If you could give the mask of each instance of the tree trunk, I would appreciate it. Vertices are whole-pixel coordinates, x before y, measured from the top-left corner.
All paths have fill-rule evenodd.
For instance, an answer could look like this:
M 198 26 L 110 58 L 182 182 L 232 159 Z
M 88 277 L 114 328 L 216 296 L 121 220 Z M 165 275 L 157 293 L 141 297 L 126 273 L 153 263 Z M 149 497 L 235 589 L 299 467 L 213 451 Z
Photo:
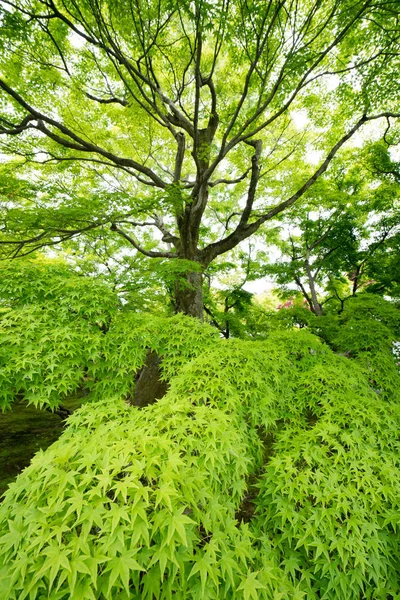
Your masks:
M 314 277 L 312 273 L 309 261 L 308 251 L 305 262 L 305 266 L 309 282 L 309 285 L 311 296 L 313 308 L 313 312 L 318 316 L 322 316 L 323 312 L 322 307 L 318 301 L 316 290 Z
M 318 301 L 314 283 L 311 279 L 310 284 L 310 288 L 313 306 L 313 312 L 318 316 L 322 316 L 323 312 L 322 307 Z
M 202 274 L 199 272 L 192 272 L 183 277 L 183 276 L 176 282 L 174 292 L 175 310 L 176 314 L 181 312 L 187 315 L 195 317 L 203 321 L 203 304 L 202 281 Z
M 132 404 L 141 408 L 148 406 L 164 396 L 168 389 L 168 382 L 161 381 L 160 376 L 161 374 L 160 367 L 162 359 L 153 351 L 148 351 L 145 362 L 143 366 L 136 375 L 136 381 Z M 202 274 L 198 272 L 187 273 L 185 278 L 181 277 L 175 284 L 175 312 L 180 312 L 197 318 L 203 320 Z
M 160 369 L 161 359 L 156 352 L 148 350 L 147 353 L 144 365 L 139 371 L 136 376 L 136 382 L 133 397 L 132 404 L 141 408 L 153 403 L 164 396 L 168 389 L 168 383 L 160 379 L 161 373 Z
M 359 284 L 359 279 L 361 271 L 361 265 L 357 265 L 357 266 L 352 279 L 353 283 L 352 290 L 352 296 L 355 296 L 358 290 Z

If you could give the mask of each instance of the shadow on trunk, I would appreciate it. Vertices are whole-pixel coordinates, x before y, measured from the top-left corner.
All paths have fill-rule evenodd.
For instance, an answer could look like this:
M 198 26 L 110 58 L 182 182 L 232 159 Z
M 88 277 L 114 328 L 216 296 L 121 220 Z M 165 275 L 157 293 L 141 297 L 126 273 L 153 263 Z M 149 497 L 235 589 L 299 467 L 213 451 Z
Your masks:
M 168 382 L 161 380 L 161 364 L 162 360 L 155 351 L 151 351 L 148 348 L 144 365 L 137 373 L 135 378 L 136 382 L 133 397 L 130 402 L 134 406 L 142 408 L 154 403 L 165 395 L 169 387 Z

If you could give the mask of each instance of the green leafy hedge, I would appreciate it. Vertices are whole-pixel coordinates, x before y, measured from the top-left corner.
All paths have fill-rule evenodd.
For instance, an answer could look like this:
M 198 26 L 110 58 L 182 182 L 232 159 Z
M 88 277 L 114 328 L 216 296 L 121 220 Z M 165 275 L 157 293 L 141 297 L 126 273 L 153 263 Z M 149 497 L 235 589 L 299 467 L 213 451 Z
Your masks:
M 9 408 L 16 397 L 20 397 L 37 406 L 55 408 L 67 396 L 85 385 L 89 367 L 100 360 L 104 333 L 118 308 L 118 301 L 115 295 L 108 287 L 97 280 L 75 274 L 65 263 L 52 261 L 36 261 L 21 263 L 16 261 L 0 263 L 0 408 Z
M 329 313 L 320 319 L 314 318 L 312 325 L 312 330 L 323 337 L 335 351 L 344 354 L 359 364 L 372 386 L 380 396 L 400 400 L 400 390 L 399 367 L 393 359 L 393 343 L 400 340 L 400 311 L 391 303 L 376 295 L 366 293 L 347 300 L 343 311 L 339 314 Z
M 38 454 L 10 488 L 0 510 L 0 590 L 5 599 L 212 598 L 326 598 L 330 599 L 389 598 L 400 594 L 398 535 L 400 486 L 398 429 L 400 417 L 397 403 L 382 399 L 371 387 L 361 368 L 347 358 L 336 354 L 308 331 L 279 331 L 264 342 L 224 341 L 216 338 L 211 330 L 183 317 L 150 321 L 147 338 L 144 318 L 138 319 L 138 348 L 176 348 L 177 355 L 164 365 L 171 384 L 167 395 L 156 404 L 143 409 L 129 407 L 119 395 L 110 395 L 113 371 L 116 385 L 136 365 L 127 349 L 121 352 L 120 323 L 107 345 L 116 362 L 101 374 L 108 383 L 93 390 L 95 400 L 74 413 L 63 436 L 45 452 Z M 131 316 L 126 334 L 134 347 L 135 317 Z M 193 350 L 193 339 L 182 334 L 194 327 L 198 348 Z
M 399 441 L 399 374 L 391 349 L 399 328 L 398 311 L 391 304 L 365 296 L 350 302 L 342 314 L 315 319 L 304 316 L 302 329 L 290 327 L 290 315 L 280 316 L 281 328 L 270 319 L 265 341 L 221 340 L 216 330 L 183 315 L 167 318 L 118 310 L 116 297 L 98 282 L 88 281 L 57 264 L 48 280 L 48 265 L 33 263 L 25 268 L 34 285 L 26 293 L 15 278 L 10 285 L 1 280 L 2 315 L 1 380 L 4 407 L 18 394 L 39 405 L 55 406 L 66 393 L 84 384 L 91 400 L 74 413 L 60 439 L 44 452 L 38 453 L 9 489 L 0 508 L 0 597 L 9 600 L 245 599 L 306 599 L 347 600 L 400 598 L 399 504 L 400 494 Z M 170 384 L 167 394 L 155 404 L 140 410 L 129 405 L 137 369 L 143 364 L 148 348 L 162 357 L 162 377 Z

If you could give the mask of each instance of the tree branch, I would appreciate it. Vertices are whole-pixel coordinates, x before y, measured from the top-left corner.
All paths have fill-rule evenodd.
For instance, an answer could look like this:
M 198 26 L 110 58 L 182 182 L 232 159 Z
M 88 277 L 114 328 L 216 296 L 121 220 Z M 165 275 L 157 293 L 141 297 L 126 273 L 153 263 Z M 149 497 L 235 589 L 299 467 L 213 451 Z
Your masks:
M 148 251 L 143 248 L 137 243 L 135 239 L 130 236 L 116 225 L 117 224 L 113 223 L 110 228 L 111 230 L 116 232 L 129 242 L 135 249 L 144 255 L 148 257 L 155 258 L 174 258 L 178 255 L 172 252 L 166 252 Z
M 340 149 L 366 122 L 389 116 L 394 117 L 400 117 L 400 113 L 386 112 L 376 115 L 368 116 L 364 114 L 349 131 L 349 132 L 342 136 L 338 142 L 333 147 L 321 165 L 307 181 L 289 198 L 286 201 L 282 202 L 249 224 L 239 222 L 238 226 L 229 236 L 207 246 L 201 251 L 202 260 L 205 264 L 209 264 L 215 257 L 232 249 L 239 243 L 257 231 L 263 223 L 271 219 L 295 203 L 298 199 L 304 195 L 307 191 L 326 170 L 337 153 Z
M 84 92 L 87 97 L 92 100 L 98 102 L 96 103 L 105 104 L 118 103 L 125 107 L 126 106 L 128 106 L 128 101 L 124 99 L 116 98 L 118 97 L 113 97 L 105 99 L 106 98 L 100 98 L 93 95 L 88 92 Z
M 176 139 L 178 148 L 177 149 L 175 161 L 174 176 L 174 183 L 178 183 L 180 181 L 182 172 L 182 167 L 185 154 L 185 134 L 179 131 L 176 135 Z
M 21 96 L 4 81 L 0 78 L 0 87 L 21 106 L 31 114 L 26 118 L 30 117 L 29 121 L 36 120 L 37 124 L 36 128 L 55 141 L 64 147 L 84 152 L 90 152 L 105 157 L 117 166 L 129 167 L 147 176 L 161 189 L 165 189 L 167 185 L 162 179 L 149 168 L 131 159 L 120 157 L 82 138 L 76 134 L 70 129 L 61 123 L 41 113 L 28 104 Z M 56 128 L 63 134 L 67 136 L 70 140 L 64 138 L 48 129 L 44 123 Z
M 251 173 L 251 177 L 247 197 L 246 205 L 242 213 L 239 223 L 238 227 L 242 227 L 246 225 L 251 214 L 252 209 L 255 197 L 257 186 L 259 180 L 260 172 L 259 160 L 261 155 L 262 147 L 262 140 L 256 140 L 247 142 L 249 146 L 250 145 L 254 147 L 254 153 L 252 157 Z
M 220 179 L 208 182 L 208 186 L 212 188 L 220 184 L 225 184 L 229 185 L 236 184 L 242 181 L 246 178 L 248 174 L 251 170 L 250 166 L 241 176 L 237 178 L 232 180 L 226 179 Z

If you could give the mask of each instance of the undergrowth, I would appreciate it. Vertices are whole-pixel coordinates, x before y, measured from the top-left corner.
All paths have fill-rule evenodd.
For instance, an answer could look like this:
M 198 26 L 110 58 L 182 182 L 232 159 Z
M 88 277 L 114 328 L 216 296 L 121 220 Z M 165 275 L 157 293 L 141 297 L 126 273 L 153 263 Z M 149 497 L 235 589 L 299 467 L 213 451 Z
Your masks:
M 400 597 L 399 506 L 400 493 L 398 371 L 392 354 L 390 366 L 388 350 L 398 331 L 397 311 L 386 321 L 381 312 L 394 307 L 360 298 L 369 306 L 374 335 L 386 342 L 378 350 L 371 341 L 351 342 L 352 314 L 327 317 L 300 330 L 282 325 L 262 341 L 222 340 L 212 328 L 182 316 L 164 318 L 117 311 L 96 340 L 96 357 L 82 359 L 79 342 L 73 359 L 82 366 L 90 400 L 69 418 L 68 427 L 56 443 L 34 457 L 30 466 L 10 486 L 0 510 L 0 597 L 9 600 L 200 599 L 324 599 L 328 600 L 391 599 Z M 135 371 L 142 365 L 148 348 L 162 356 L 162 375 L 169 383 L 168 393 L 155 404 L 140 410 L 127 404 Z M 22 391 L 18 389 L 21 373 L 9 377 L 9 390 L 29 394 L 33 379 L 28 379 Z M 6 319 L 21 308 L 8 301 Z M 15 321 L 5 321 L 4 329 L 17 328 Z M 379 351 L 387 360 L 379 372 Z M 98 319 L 82 318 L 98 328 Z

